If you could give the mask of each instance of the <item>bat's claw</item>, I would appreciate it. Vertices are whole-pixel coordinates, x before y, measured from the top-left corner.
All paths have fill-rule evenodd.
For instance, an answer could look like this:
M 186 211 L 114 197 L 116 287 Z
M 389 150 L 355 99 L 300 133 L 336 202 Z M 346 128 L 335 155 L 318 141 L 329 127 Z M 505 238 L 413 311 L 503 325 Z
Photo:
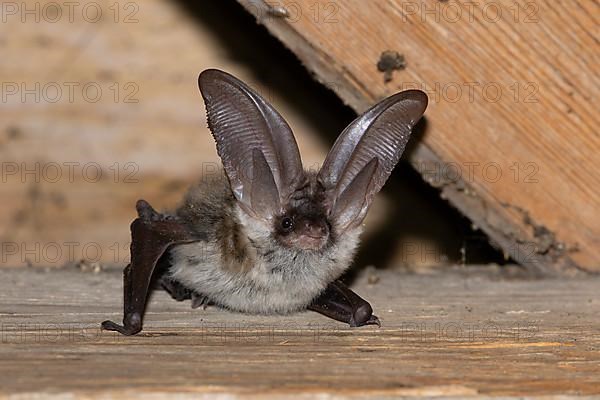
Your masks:
M 380 319 L 376 316 L 375 315 L 371 315 L 371 316 L 369 319 L 364 325 L 376 325 L 379 327 L 381 327 L 381 323 Z
M 196 294 L 198 293 L 193 292 L 191 296 L 191 309 L 195 309 L 202 306 L 205 311 L 206 309 L 209 304 L 209 299 L 206 297 L 202 295 Z
M 141 331 L 142 327 L 141 318 L 140 314 L 134 313 L 124 320 L 124 325 L 120 325 L 109 320 L 103 321 L 101 325 L 102 329 L 112 331 L 116 331 L 124 335 L 128 336 L 136 334 Z
M 124 334 L 125 328 L 125 327 L 114 322 L 109 320 L 104 320 L 101 324 L 102 329 L 110 331 L 116 331 L 121 333 Z
M 164 217 L 153 208 L 147 201 L 141 199 L 136 202 L 136 209 L 138 213 L 139 218 L 145 221 L 161 221 Z
M 357 306 L 351 316 L 349 323 L 351 327 L 358 327 L 366 325 L 378 325 L 380 328 L 381 324 L 379 318 L 373 314 L 372 308 L 368 302 L 364 301 L 359 305 Z
M 376 325 L 381 328 L 381 322 L 380 320 L 377 316 L 370 314 L 367 319 L 366 315 L 364 318 L 358 319 L 352 318 L 350 322 L 349 323 L 350 327 L 359 327 L 369 325 Z

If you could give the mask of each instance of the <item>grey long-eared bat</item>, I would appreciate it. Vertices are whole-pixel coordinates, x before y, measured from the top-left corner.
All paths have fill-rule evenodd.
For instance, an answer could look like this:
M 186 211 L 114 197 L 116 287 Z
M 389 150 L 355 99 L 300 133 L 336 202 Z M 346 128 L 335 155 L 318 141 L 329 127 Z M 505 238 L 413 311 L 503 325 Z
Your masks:
M 177 300 L 191 299 L 193 307 L 210 304 L 245 313 L 275 314 L 310 309 L 354 327 L 380 323 L 369 304 L 337 279 L 349 267 L 358 244 L 363 221 L 376 193 L 381 189 L 399 160 L 413 128 L 425 111 L 428 101 L 426 94 L 417 90 L 402 91 L 381 101 L 354 120 L 339 136 L 318 172 L 304 171 L 295 139 L 290 128 L 281 115 L 256 92 L 231 74 L 209 68 L 199 75 L 199 87 L 206 106 L 208 124 L 216 143 L 226 179 L 204 179 L 189 190 L 182 203 L 173 213 L 158 213 L 143 199 L 136 204 L 138 216 L 131 225 L 131 262 L 124 270 L 124 312 L 123 325 L 104 320 L 101 327 L 128 335 L 141 331 L 147 296 L 153 282 L 157 282 Z

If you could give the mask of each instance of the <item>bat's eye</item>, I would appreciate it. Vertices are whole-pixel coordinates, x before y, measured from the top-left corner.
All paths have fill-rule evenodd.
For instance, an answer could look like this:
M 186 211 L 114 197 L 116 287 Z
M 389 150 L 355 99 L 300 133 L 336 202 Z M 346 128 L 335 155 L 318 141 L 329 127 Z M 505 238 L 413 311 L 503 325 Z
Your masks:
M 293 219 L 289 217 L 284 217 L 281 221 L 281 226 L 283 229 L 284 230 L 288 232 L 292 230 L 294 225 Z

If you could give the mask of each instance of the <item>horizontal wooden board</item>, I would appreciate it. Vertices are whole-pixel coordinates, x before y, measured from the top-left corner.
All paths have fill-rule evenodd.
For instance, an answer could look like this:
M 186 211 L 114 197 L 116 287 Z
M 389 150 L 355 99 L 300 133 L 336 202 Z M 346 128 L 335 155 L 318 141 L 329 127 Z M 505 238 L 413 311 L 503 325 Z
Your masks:
M 480 227 L 513 258 L 541 273 L 579 269 L 600 272 L 600 174 L 597 167 L 600 155 L 600 116 L 597 111 L 600 87 L 598 71 L 597 4 L 586 0 L 492 1 L 358 1 L 302 0 L 286 1 L 238 0 L 263 24 L 292 50 L 323 84 L 327 85 L 359 113 L 383 97 L 402 89 L 421 88 L 429 94 L 430 102 L 425 123 L 408 156 L 415 167 L 427 181 L 441 189 L 442 195 Z M 376 65 L 385 51 L 397 52 L 405 57 L 406 69 L 392 72 L 388 83 Z
M 365 273 L 356 280 L 354 289 L 370 301 L 383 324 L 381 328 L 371 327 L 352 329 L 310 311 L 286 316 L 249 316 L 212 308 L 191 310 L 189 302 L 175 302 L 164 292 L 156 292 L 151 300 L 142 333 L 131 338 L 99 330 L 100 320 L 122 318 L 122 281 L 120 271 L 84 272 L 72 269 L 47 272 L 37 269 L 0 269 L 1 350 L 0 355 L 0 398 L 112 399 L 129 398 L 266 398 L 376 398 L 400 396 L 513 397 L 600 395 L 600 299 L 598 278 L 523 281 L 490 274 L 487 267 L 429 276 L 380 271 Z

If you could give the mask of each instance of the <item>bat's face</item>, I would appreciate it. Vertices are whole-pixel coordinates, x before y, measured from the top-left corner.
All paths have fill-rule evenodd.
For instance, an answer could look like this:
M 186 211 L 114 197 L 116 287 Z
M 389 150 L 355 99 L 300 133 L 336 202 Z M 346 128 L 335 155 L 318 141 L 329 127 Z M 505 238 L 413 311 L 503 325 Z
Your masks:
M 325 196 L 323 189 L 319 187 L 314 176 L 310 176 L 307 184 L 293 194 L 292 199 L 285 212 L 277 217 L 273 221 L 274 225 L 273 229 L 276 239 L 284 246 L 301 250 L 317 251 L 323 249 L 330 243 L 331 235 L 331 225 L 327 216 L 328 213 L 324 204 Z
M 275 225 L 276 238 L 285 246 L 295 248 L 301 250 L 312 250 L 317 251 L 323 249 L 328 244 L 330 236 L 330 229 L 329 224 L 324 216 L 307 214 L 299 210 L 292 210 L 274 221 Z
M 413 128 L 426 109 L 428 100 L 425 92 L 414 90 L 401 92 L 382 100 L 350 123 L 337 139 L 317 174 L 308 174 L 304 171 L 298 147 L 290 127 L 279 113 L 257 93 L 233 76 L 217 70 L 206 70 L 199 76 L 199 85 L 205 102 L 209 127 L 217 143 L 217 151 L 221 158 L 234 195 L 243 211 L 258 221 L 266 222 L 269 236 L 285 246 L 304 250 L 317 251 L 338 240 L 343 240 L 344 234 L 360 226 L 376 193 L 380 190 L 399 160 Z

